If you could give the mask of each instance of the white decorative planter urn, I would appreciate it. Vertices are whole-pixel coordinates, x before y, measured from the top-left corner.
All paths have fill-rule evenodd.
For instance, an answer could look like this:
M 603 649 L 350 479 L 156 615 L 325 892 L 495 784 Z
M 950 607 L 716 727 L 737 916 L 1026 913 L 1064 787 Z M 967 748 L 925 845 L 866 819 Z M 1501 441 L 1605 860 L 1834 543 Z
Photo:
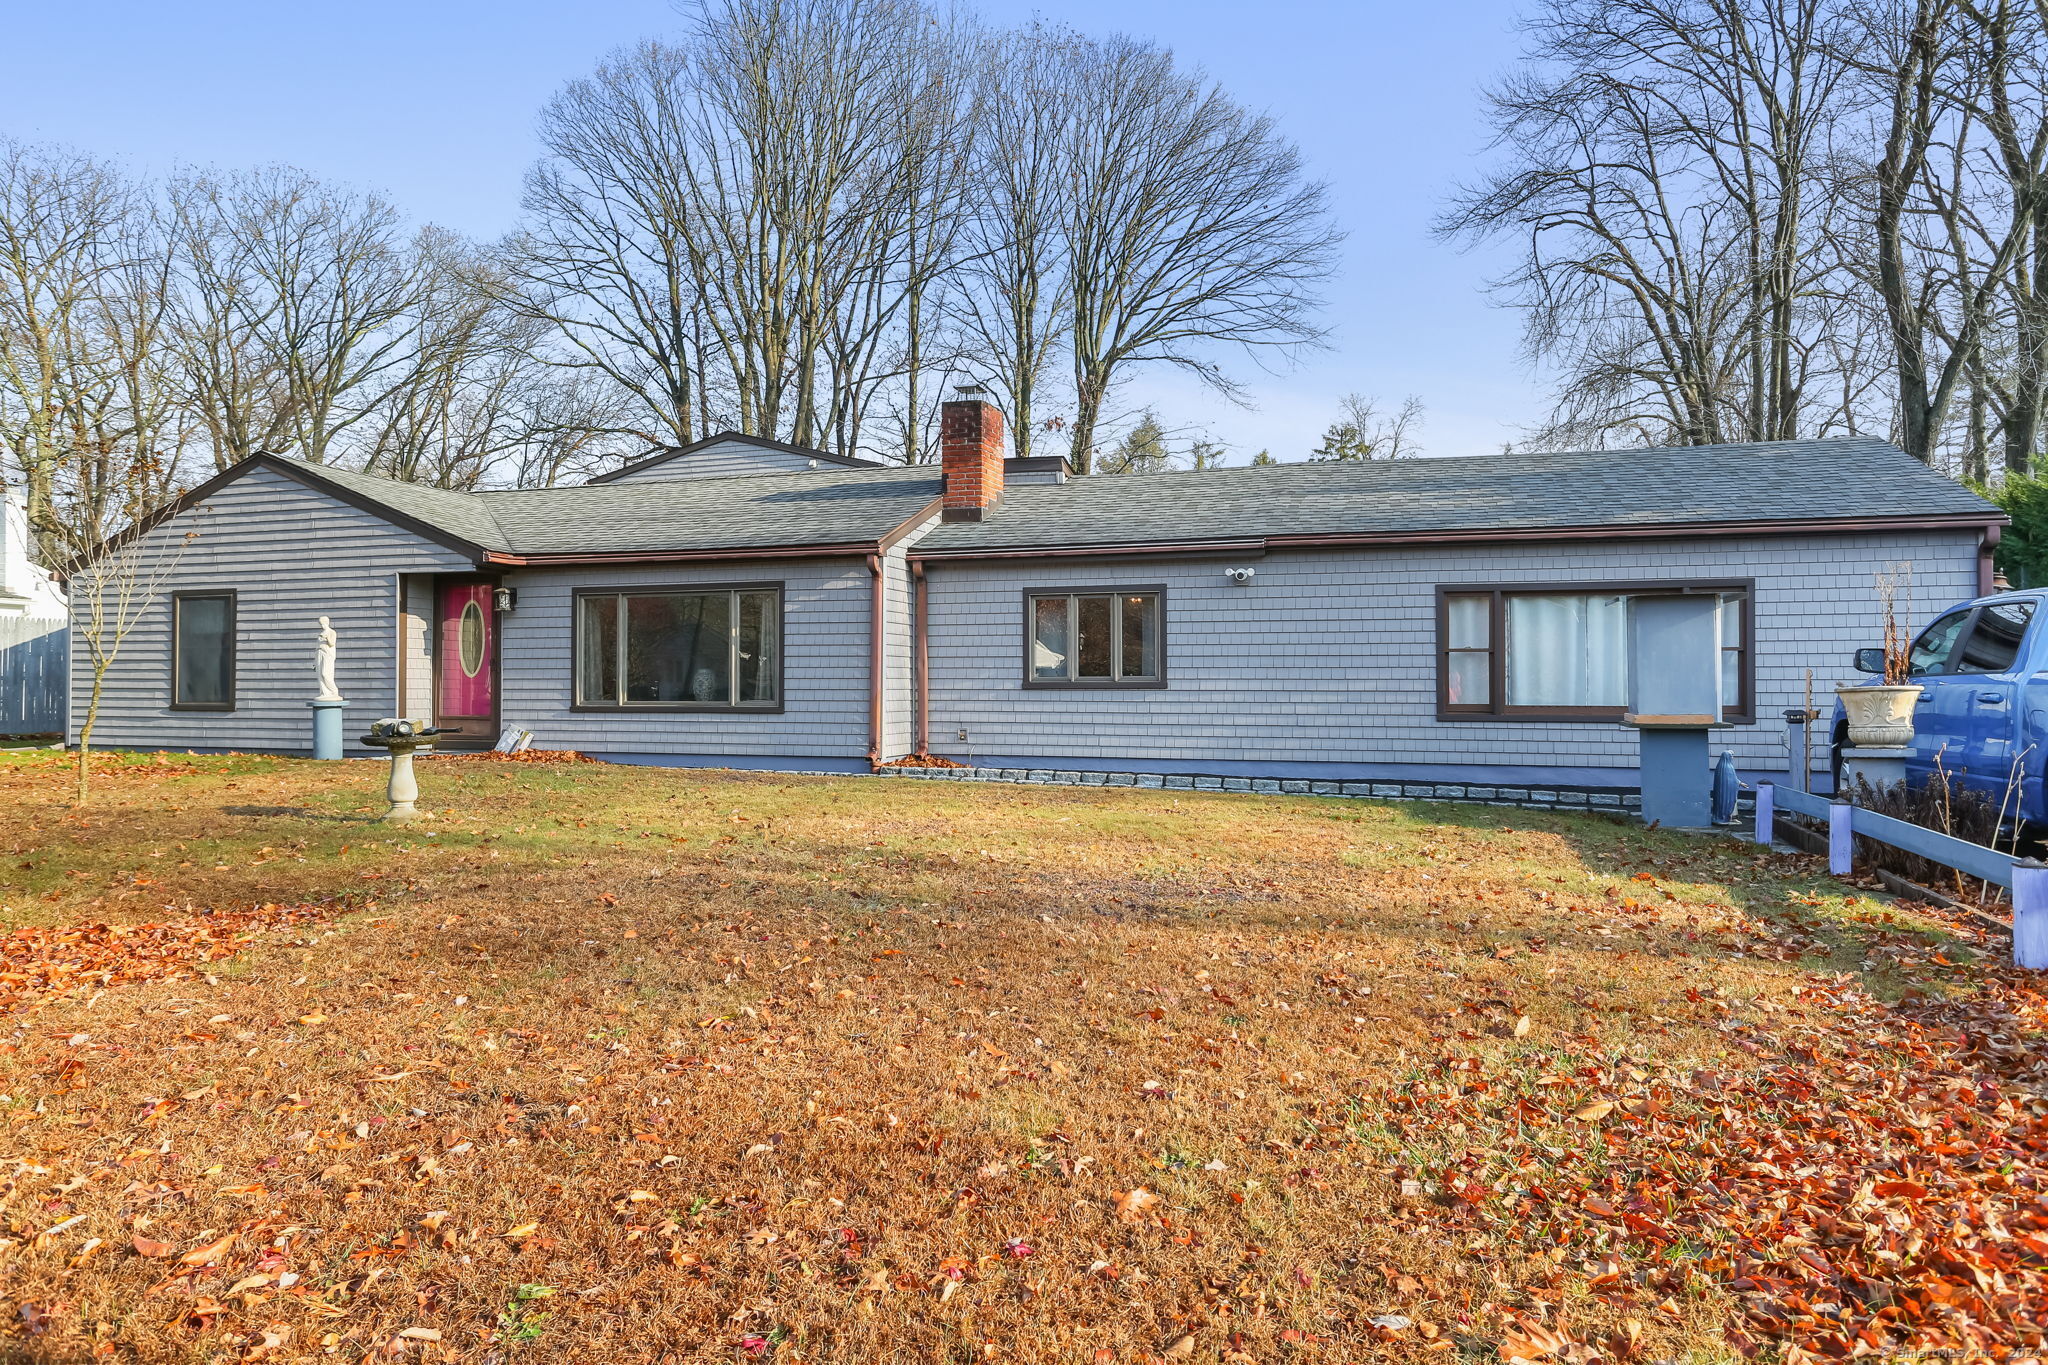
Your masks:
M 1869 748 L 1898 748 L 1910 745 L 1914 734 L 1914 706 L 1923 689 L 1920 685 L 1839 686 L 1837 693 L 1845 708 L 1850 745 Z

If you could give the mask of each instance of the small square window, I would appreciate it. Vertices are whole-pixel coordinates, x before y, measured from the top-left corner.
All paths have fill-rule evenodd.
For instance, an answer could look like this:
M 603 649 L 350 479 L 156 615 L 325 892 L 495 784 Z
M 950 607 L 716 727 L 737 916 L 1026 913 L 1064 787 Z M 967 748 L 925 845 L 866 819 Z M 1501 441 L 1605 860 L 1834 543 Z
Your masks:
M 1035 591 L 1026 594 L 1027 632 L 1024 685 L 1050 687 L 1164 686 L 1163 586 L 1138 588 L 1104 588 L 1057 592 Z

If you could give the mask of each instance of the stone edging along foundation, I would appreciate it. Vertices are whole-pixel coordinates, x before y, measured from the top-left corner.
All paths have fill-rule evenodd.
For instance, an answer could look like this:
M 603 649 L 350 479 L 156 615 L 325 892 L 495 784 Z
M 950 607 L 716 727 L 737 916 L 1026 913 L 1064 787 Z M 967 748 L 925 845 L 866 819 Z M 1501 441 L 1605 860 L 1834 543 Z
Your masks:
M 1528 808 L 1618 812 L 1639 810 L 1641 797 L 1635 792 L 1579 787 L 1500 786 L 1475 784 L 1234 777 L 1056 769 L 881 767 L 876 776 L 941 780 L 1299 795 L 1388 800 L 1433 800 Z

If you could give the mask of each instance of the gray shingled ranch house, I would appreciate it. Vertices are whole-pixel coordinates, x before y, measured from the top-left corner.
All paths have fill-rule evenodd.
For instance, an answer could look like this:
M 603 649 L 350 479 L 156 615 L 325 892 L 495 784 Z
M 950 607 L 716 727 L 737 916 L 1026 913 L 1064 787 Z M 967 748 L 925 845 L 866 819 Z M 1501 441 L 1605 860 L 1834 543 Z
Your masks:
M 852 772 L 917 751 L 1048 780 L 1444 795 L 1618 804 L 1636 785 L 1636 734 L 1620 726 L 1628 597 L 1677 590 L 1720 594 L 1731 607 L 1723 683 L 1731 727 L 1714 733 L 1747 773 L 1785 771 L 1792 760 L 1784 711 L 1847 677 L 1850 652 L 1877 639 L 1876 573 L 1908 560 L 1918 615 L 1988 590 L 1999 511 L 1886 443 L 1866 440 L 1253 467 L 1135 477 L 1070 478 L 1060 458 L 1004 459 L 999 413 L 979 400 L 947 405 L 941 466 L 889 467 L 732 433 L 656 454 L 577 488 L 461 494 L 262 454 L 232 467 L 130 531 L 168 545 L 196 532 L 110 675 L 95 742 L 120 748 L 309 752 L 315 617 L 333 619 L 350 744 L 379 716 L 426 716 L 453 732 L 445 747 L 489 746 L 508 724 L 530 728 L 536 745 L 635 762 Z M 90 678 L 74 671 L 73 738 Z

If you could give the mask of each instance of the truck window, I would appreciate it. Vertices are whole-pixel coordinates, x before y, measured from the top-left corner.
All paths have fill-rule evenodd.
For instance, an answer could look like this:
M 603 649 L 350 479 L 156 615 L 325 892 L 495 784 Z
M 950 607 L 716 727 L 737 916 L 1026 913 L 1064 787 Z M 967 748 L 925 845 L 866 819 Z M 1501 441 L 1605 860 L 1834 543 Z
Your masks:
M 1955 671 L 1957 647 L 1964 626 L 1972 609 L 1963 608 L 1942 616 L 1926 629 L 1912 647 L 1910 673 L 1915 676 L 1940 675 Z
M 1953 671 L 1968 673 L 2003 673 L 2013 669 L 2035 605 L 2030 599 L 1989 605 L 1982 609 L 1965 642 Z

